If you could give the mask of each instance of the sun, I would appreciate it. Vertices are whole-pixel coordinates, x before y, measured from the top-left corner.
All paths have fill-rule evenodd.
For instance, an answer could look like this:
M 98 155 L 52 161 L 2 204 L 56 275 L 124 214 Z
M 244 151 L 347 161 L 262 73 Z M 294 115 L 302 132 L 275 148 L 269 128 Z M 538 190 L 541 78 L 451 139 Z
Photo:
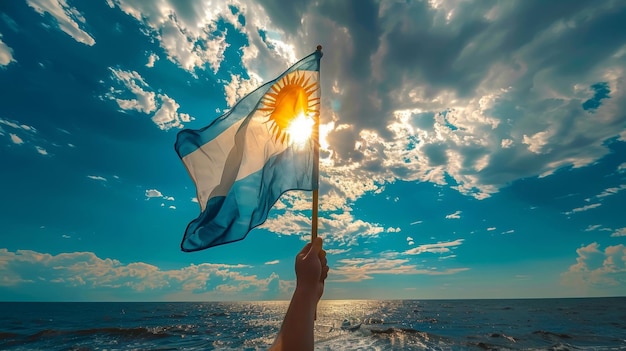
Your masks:
M 261 101 L 263 106 L 258 110 L 267 114 L 270 131 L 274 138 L 275 142 L 304 145 L 312 136 L 315 119 L 317 116 L 320 99 L 317 94 L 319 87 L 316 80 L 311 81 L 311 77 L 307 77 L 302 73 L 298 71 L 288 74 L 275 83 Z

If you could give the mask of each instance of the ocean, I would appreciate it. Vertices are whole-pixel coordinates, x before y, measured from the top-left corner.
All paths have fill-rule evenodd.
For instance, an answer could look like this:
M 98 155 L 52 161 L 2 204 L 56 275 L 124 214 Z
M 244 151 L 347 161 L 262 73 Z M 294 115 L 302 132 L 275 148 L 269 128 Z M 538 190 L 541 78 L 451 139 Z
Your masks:
M 399 300 L 385 301 L 363 300 L 320 301 L 315 329 L 316 350 L 626 350 L 626 298 L 586 298 L 579 299 L 430 300 Z M 265 350 L 270 346 L 281 324 L 288 302 L 250 302 L 144 303 L 130 302 L 84 303 L 8 302 L 0 303 L 0 350 Z

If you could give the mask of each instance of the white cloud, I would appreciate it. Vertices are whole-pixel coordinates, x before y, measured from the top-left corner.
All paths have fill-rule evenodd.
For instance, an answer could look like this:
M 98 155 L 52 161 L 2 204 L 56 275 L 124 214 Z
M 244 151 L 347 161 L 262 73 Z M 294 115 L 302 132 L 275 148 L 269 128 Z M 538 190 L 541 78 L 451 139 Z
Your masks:
M 169 201 L 175 201 L 175 198 L 170 196 L 163 196 L 163 199 Z
M 516 231 L 513 229 L 510 230 L 502 232 L 502 234 L 512 234 Z
M 414 225 L 423 223 L 423 221 L 419 220 L 420 221 L 415 221 L 410 223 L 410 225 Z
M 113 0 L 114 5 L 143 24 L 149 34 L 154 37 L 165 51 L 168 59 L 183 68 L 193 73 L 194 69 L 203 69 L 207 63 L 213 72 L 217 72 L 224 57 L 224 52 L 228 45 L 225 39 L 226 33 L 218 31 L 216 22 L 220 17 L 239 27 L 237 18 L 227 6 L 231 4 L 227 1 L 205 2 L 190 2 L 185 5 L 177 1 L 167 0 L 156 2 L 148 2 L 140 0 Z
M 600 225 L 589 225 L 584 231 L 588 232 L 590 231 L 594 231 L 599 229 L 603 227 Z
M 588 210 L 596 208 L 602 205 L 601 203 L 594 203 L 596 204 L 592 204 L 577 208 L 575 208 L 570 211 L 564 212 L 565 215 L 569 215 L 580 212 L 588 211 Z
M 110 99 L 115 101 L 122 110 L 134 110 L 148 114 L 156 110 L 155 93 L 147 90 L 150 88 L 141 75 L 135 71 L 125 71 L 113 68 L 109 68 L 112 73 L 113 77 L 117 82 L 122 84 L 130 93 L 134 97 L 131 99 L 123 99 L 118 97 L 121 96 L 126 95 L 126 91 L 117 90 L 111 87 L 109 92 L 104 95 Z
M 569 267 L 568 271 L 561 274 L 562 282 L 566 285 L 571 286 L 585 292 L 589 295 L 593 295 L 600 291 L 605 294 L 612 291 L 619 291 L 619 287 L 623 287 L 626 282 L 626 247 L 621 244 L 613 246 L 608 246 L 603 250 L 600 249 L 600 245 L 594 242 L 586 246 L 581 247 L 576 250 L 577 255 L 576 264 Z
M 617 170 L 620 172 L 624 172 L 626 169 L 626 162 L 621 164 L 617 167 Z
M 626 236 L 626 227 L 624 227 L 622 228 L 616 229 L 611 235 L 611 237 L 622 237 Z
M 265 262 L 265 265 L 275 265 L 281 262 L 278 260 L 273 260 L 271 261 Z
M 497 229 L 496 227 L 489 227 L 488 226 L 487 231 L 493 231 Z
M 217 264 L 213 263 L 193 264 L 177 269 L 163 270 L 156 266 L 141 262 L 123 263 L 117 260 L 108 258 L 103 259 L 90 252 L 73 252 L 54 255 L 27 250 L 8 251 L 0 248 L 0 286 L 13 286 L 22 285 L 25 290 L 29 289 L 41 299 L 45 299 L 48 286 L 53 285 L 57 290 L 61 287 L 70 288 L 71 295 L 64 297 L 69 300 L 96 298 L 101 298 L 101 291 L 107 291 L 107 296 L 126 299 L 132 294 L 141 300 L 144 292 L 159 292 L 163 298 L 171 294 L 181 299 L 192 300 L 203 294 L 212 299 L 224 298 L 223 291 L 228 291 L 257 298 L 267 291 L 271 282 L 279 278 L 273 273 L 266 279 L 241 272 L 251 267 L 246 265 Z
M 398 4 L 383 2 L 371 5 L 372 25 L 364 29 L 361 21 L 347 15 L 358 10 L 357 5 L 327 2 L 310 2 L 292 6 L 278 6 L 276 1 L 264 1 L 267 16 L 279 29 L 275 31 L 285 43 L 292 44 L 297 55 L 307 54 L 319 41 L 324 43 L 326 55 L 322 61 L 323 72 L 329 79 L 323 80 L 326 99 L 333 102 L 332 109 L 322 110 L 323 124 L 332 119 L 337 127 L 328 137 L 334 167 L 344 167 L 345 177 L 354 181 L 365 174 L 377 178 L 378 186 L 397 180 L 431 182 L 447 186 L 447 177 L 452 177 L 459 192 L 483 199 L 518 179 L 551 174 L 557 169 L 568 166 L 579 167 L 592 164 L 610 152 L 605 140 L 624 135 L 626 101 L 623 57 L 614 53 L 623 51 L 623 40 L 617 38 L 598 44 L 598 50 L 575 63 L 563 64 L 579 54 L 579 48 L 589 45 L 588 30 L 597 30 L 623 5 L 594 3 L 545 11 L 541 4 L 521 2 L 505 5 L 498 3 L 456 2 L 447 13 L 443 5 L 434 10 L 419 2 Z M 260 59 L 281 61 L 261 45 L 261 39 L 249 30 L 250 47 L 243 52 L 249 67 L 266 67 Z M 584 111 L 583 104 L 595 94 L 589 87 L 599 82 L 606 82 L 611 94 L 593 111 Z M 535 21 L 536 13 L 541 13 L 541 25 L 527 26 Z M 252 17 L 250 24 L 260 23 L 260 17 Z M 611 32 L 595 34 L 604 37 L 613 37 Z
M 193 118 L 189 114 L 177 112 L 180 105 L 166 94 L 156 94 L 145 81 L 141 75 L 135 71 L 125 71 L 113 68 L 109 68 L 112 73 L 112 77 L 117 83 L 122 85 L 124 89 L 121 90 L 111 87 L 104 97 L 115 101 L 122 110 L 135 110 L 147 114 L 154 112 L 151 118 L 154 123 L 162 130 L 168 130 L 172 128 L 182 128 L 184 123 L 190 122 Z M 129 93 L 133 98 L 128 98 Z
M 56 23 L 61 30 L 79 42 L 91 46 L 95 44 L 95 40 L 86 32 L 81 27 L 81 23 L 84 27 L 86 20 L 80 12 L 67 4 L 66 0 L 27 0 L 28 5 L 34 9 L 38 13 L 42 15 L 48 13 L 56 19 Z
M 171 205 L 167 208 L 174 210 L 176 209 L 176 206 L 172 205 Z
M 459 210 L 451 214 L 446 215 L 445 218 L 448 219 L 459 219 L 461 218 L 460 214 L 463 212 Z
M 252 91 L 261 85 L 262 79 L 255 74 L 251 74 L 251 79 L 245 79 L 238 75 L 231 74 L 231 81 L 224 87 L 226 96 L 226 102 L 229 107 L 233 107 L 239 100 Z
M 18 136 L 14 134 L 10 133 L 10 138 L 12 142 L 19 145 L 24 143 L 24 141 Z
M 145 195 L 148 198 L 159 198 L 163 197 L 163 194 L 159 191 L 155 189 L 148 189 L 150 190 L 146 190 Z
M 179 104 L 175 100 L 164 94 L 159 94 L 158 96 L 161 102 L 161 106 L 152 117 L 152 121 L 162 130 L 168 130 L 172 128 L 183 128 L 183 122 L 188 122 L 193 119 L 190 115 L 178 112 Z
M 453 249 L 459 246 L 463 243 L 464 239 L 458 239 L 456 240 L 447 242 L 443 242 L 432 244 L 426 244 L 420 245 L 416 247 L 403 252 L 403 254 L 408 255 L 419 255 L 425 253 L 449 253 Z
M 148 59 L 148 62 L 146 63 L 146 67 L 150 67 L 150 68 L 154 67 L 154 63 L 159 60 L 159 58 L 156 54 L 152 53 L 152 55 L 151 53 Z
M 359 219 L 355 219 L 351 212 L 347 211 L 342 213 L 331 213 L 319 218 L 319 232 L 324 238 L 326 245 L 350 246 L 362 244 L 379 237 L 383 233 L 388 230 L 378 224 L 366 222 Z M 283 235 L 298 235 L 304 240 L 308 240 L 311 228 L 311 221 L 309 217 L 303 214 L 290 211 L 272 218 L 268 219 L 262 227 L 272 232 Z
M 45 155 L 43 156 L 48 155 L 48 154 L 47 150 L 39 146 L 35 146 L 35 148 L 39 154 L 43 155 Z
M 107 180 L 107 179 L 101 176 L 90 175 L 86 176 L 91 179 L 99 181 L 102 181 L 106 182 Z
M 367 258 L 352 258 L 348 259 L 341 259 L 337 261 L 336 267 L 332 267 L 329 276 L 328 282 L 357 282 L 372 279 L 374 275 L 447 275 L 459 273 L 468 270 L 468 268 L 436 269 L 429 269 L 419 268 L 414 264 L 410 264 L 408 259 Z
M 8 46 L 1 40 L 2 36 L 1 32 L 0 34 L 0 66 L 6 66 L 15 61 L 13 57 L 13 49 Z
M 626 190 L 626 184 L 621 184 L 620 186 L 616 187 L 608 188 L 606 189 L 601 193 L 595 196 L 597 198 L 602 198 L 610 196 L 615 195 L 620 192 L 624 190 Z

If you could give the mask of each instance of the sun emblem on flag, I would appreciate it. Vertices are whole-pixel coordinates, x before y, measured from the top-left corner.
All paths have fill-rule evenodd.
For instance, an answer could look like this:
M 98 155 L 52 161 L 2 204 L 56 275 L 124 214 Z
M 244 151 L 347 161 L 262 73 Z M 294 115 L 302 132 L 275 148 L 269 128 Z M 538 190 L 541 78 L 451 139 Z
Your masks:
M 288 74 L 275 83 L 261 101 L 263 107 L 259 108 L 260 112 L 267 113 L 270 132 L 273 135 L 275 142 L 298 144 L 303 145 L 312 135 L 320 99 L 315 93 L 318 91 L 319 87 L 316 81 L 311 82 L 310 76 L 307 79 L 303 73 L 296 71 Z

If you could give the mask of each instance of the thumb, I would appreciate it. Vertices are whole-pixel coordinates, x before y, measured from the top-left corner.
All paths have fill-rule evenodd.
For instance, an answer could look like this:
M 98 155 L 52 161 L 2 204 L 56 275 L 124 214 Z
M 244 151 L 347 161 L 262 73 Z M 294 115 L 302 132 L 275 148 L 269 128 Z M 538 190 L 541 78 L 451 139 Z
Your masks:
M 297 256 L 302 256 L 302 257 L 306 256 L 311 249 L 312 243 L 310 242 L 304 246 L 298 254 Z
M 310 250 L 308 251 L 307 256 L 310 254 L 315 254 L 313 255 L 318 256 L 322 249 L 322 240 L 320 237 L 316 237 L 312 242 L 310 246 Z

